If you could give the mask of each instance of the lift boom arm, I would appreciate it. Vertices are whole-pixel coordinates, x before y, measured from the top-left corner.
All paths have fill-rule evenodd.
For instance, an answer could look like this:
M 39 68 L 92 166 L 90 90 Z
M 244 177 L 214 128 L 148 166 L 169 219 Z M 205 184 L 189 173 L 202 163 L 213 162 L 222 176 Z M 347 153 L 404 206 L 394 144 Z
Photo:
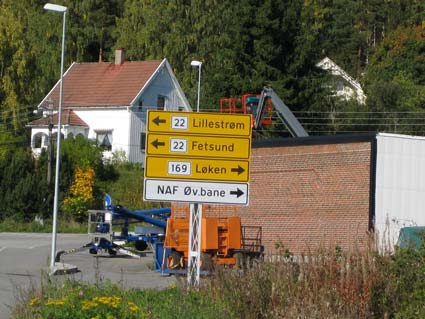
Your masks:
M 293 137 L 304 137 L 309 135 L 305 130 L 297 119 L 291 111 L 286 105 L 272 89 L 268 87 L 264 87 L 260 97 L 260 99 L 257 111 L 255 115 L 254 127 L 255 129 L 259 127 L 261 123 L 264 113 L 267 98 L 270 98 L 277 112 L 278 116 L 285 125 Z
M 112 211 L 114 214 L 118 214 L 125 217 L 132 218 L 149 223 L 164 229 L 166 228 L 166 221 L 171 213 L 171 208 L 160 208 L 147 210 L 133 211 L 128 210 L 123 207 L 118 205 L 119 206 L 112 206 Z M 154 218 L 149 215 L 154 215 L 160 218 Z

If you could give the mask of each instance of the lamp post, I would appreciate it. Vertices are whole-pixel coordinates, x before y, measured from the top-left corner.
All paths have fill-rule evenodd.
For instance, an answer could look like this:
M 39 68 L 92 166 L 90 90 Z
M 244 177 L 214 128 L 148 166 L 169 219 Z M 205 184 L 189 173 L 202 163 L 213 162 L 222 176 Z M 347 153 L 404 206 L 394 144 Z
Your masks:
M 55 263 L 56 242 L 57 230 L 58 203 L 59 187 L 59 179 L 60 157 L 61 128 L 61 114 L 62 110 L 63 88 L 63 78 L 64 60 L 65 40 L 66 18 L 67 7 L 54 4 L 48 3 L 43 6 L 45 10 L 51 11 L 59 13 L 63 13 L 63 25 L 62 36 L 61 59 L 60 89 L 59 96 L 58 114 L 57 133 L 57 144 L 56 157 L 55 180 L 54 203 L 53 213 L 52 230 L 52 244 L 51 248 L 50 271 L 52 273 L 54 273 Z
M 201 74 L 202 62 L 194 60 L 192 61 L 191 62 L 191 66 L 194 67 L 198 67 L 199 70 L 198 75 L 198 87 L 197 104 L 197 112 L 199 112 L 200 98 L 200 92 Z
M 202 206 L 198 203 L 194 203 L 190 205 L 190 214 L 189 237 L 189 252 L 187 272 L 187 277 L 188 285 L 199 289 L 200 279 L 200 264 L 201 250 L 202 212 Z M 195 61 L 191 61 L 191 66 L 199 68 L 198 79 L 198 87 L 197 108 L 197 112 L 199 112 L 200 98 L 200 90 L 201 72 L 202 62 L 194 60 Z

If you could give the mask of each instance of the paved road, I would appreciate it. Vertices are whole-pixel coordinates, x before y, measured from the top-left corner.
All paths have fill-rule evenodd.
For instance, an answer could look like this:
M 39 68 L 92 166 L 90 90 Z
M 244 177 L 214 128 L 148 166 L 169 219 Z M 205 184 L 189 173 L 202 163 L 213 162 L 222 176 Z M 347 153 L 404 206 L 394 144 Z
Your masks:
M 0 233 L 0 319 L 6 319 L 10 317 L 10 307 L 20 295 L 20 291 L 27 289 L 32 285 L 39 285 L 41 277 L 48 272 L 51 244 L 51 234 L 25 233 Z M 145 257 L 138 259 L 122 255 L 111 257 L 107 254 L 97 255 L 91 255 L 86 251 L 64 255 L 60 261 L 77 266 L 80 272 L 69 276 L 78 280 L 93 282 L 100 279 L 108 279 L 113 282 L 122 284 L 127 287 L 150 288 L 164 288 L 175 282 L 175 277 L 163 277 L 149 269 L 153 261 L 153 255 L 148 252 Z M 57 241 L 57 250 L 66 250 L 79 247 L 89 242 L 88 236 L 80 234 L 58 234 Z

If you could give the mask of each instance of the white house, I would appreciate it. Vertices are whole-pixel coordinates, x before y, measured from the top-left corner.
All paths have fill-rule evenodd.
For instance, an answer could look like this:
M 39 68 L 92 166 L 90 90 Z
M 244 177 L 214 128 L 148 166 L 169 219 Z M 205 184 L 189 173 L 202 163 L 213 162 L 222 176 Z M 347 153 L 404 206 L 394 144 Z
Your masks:
M 316 64 L 316 66 L 322 69 L 331 73 L 334 77 L 335 82 L 332 86 L 334 91 L 334 95 L 341 98 L 345 100 L 349 100 L 353 98 L 357 99 L 358 103 L 365 104 L 366 100 L 366 96 L 359 82 L 357 81 L 349 75 L 340 67 L 333 61 L 330 58 L 326 57 Z
M 143 61 L 126 61 L 124 49 L 117 49 L 115 55 L 115 63 L 104 62 L 96 63 L 73 63 L 64 74 L 62 112 L 61 122 L 62 126 L 61 134 L 65 139 L 81 135 L 89 139 L 96 139 L 99 145 L 105 148 L 104 156 L 108 159 L 115 151 L 123 151 L 130 162 L 143 164 L 144 158 L 147 109 L 179 111 L 188 111 L 192 110 L 167 60 Z M 34 154 L 38 155 L 42 149 L 48 147 L 49 123 L 53 123 L 52 132 L 54 137 L 57 133 L 57 113 L 50 117 L 46 115 L 51 108 L 55 114 L 58 109 L 60 80 L 38 105 L 38 110 L 43 111 L 44 117 L 30 123 L 26 126 L 31 128 L 31 146 Z

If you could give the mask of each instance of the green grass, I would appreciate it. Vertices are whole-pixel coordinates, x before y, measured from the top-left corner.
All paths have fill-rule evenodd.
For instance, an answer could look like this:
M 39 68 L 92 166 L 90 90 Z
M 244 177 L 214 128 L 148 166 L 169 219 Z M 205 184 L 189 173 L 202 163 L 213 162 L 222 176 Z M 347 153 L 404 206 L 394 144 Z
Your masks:
M 114 181 L 103 182 L 99 182 L 99 187 L 106 193 L 111 195 L 114 205 L 121 205 L 128 209 L 133 210 L 149 209 L 150 208 L 160 207 L 160 204 L 153 202 L 143 202 L 143 181 L 144 172 L 142 168 L 136 165 L 124 164 L 116 167 L 118 174 L 118 179 Z
M 223 309 L 210 298 L 201 295 L 194 291 L 188 292 L 184 289 L 174 286 L 161 290 L 149 289 L 143 290 L 131 289 L 127 290 L 118 285 L 107 282 L 102 284 L 90 285 L 74 281 L 56 282 L 47 279 L 40 289 L 31 288 L 19 298 L 19 303 L 12 312 L 12 319 L 31 319 L 44 318 L 67 319 L 71 318 L 88 319 L 96 318 L 103 319 L 112 319 L 116 318 L 125 319 L 148 318 L 203 318 L 207 319 L 224 318 L 236 318 Z
M 35 221 L 31 222 L 26 222 L 18 221 L 12 218 L 8 218 L 0 222 L 0 232 L 28 232 L 47 233 L 52 232 L 52 220 L 45 220 L 43 225 Z M 70 220 L 63 220 L 59 219 L 57 227 L 59 233 L 87 233 L 87 223 L 80 223 Z

